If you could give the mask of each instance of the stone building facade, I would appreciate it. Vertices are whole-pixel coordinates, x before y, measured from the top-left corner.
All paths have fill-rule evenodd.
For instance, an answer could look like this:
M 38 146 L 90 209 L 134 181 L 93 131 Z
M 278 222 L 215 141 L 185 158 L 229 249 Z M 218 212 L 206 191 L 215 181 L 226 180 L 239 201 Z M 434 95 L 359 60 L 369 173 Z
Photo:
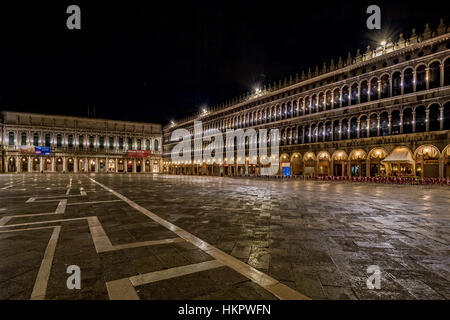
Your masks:
M 157 173 L 161 171 L 161 159 L 162 127 L 158 124 L 62 116 L 2 111 L 0 115 L 0 127 L 1 131 L 0 144 L 1 159 L 0 172 L 78 172 L 115 173 L 119 172 L 142 173 Z
M 203 130 L 218 129 L 224 132 L 228 129 L 280 129 L 280 174 L 291 175 L 378 176 L 385 175 L 450 178 L 450 30 L 442 21 L 433 31 L 427 24 L 420 35 L 414 29 L 406 40 L 401 33 L 396 42 L 386 38 L 377 48 L 367 47 L 364 53 L 357 51 L 356 55 L 330 62 L 307 72 L 254 91 L 217 106 L 206 109 L 188 118 L 177 120 L 163 128 L 163 171 L 167 173 L 203 175 L 259 175 L 261 166 L 258 158 L 257 164 L 251 164 L 247 155 L 245 164 L 236 164 L 236 156 L 228 160 L 224 155 L 222 163 L 171 162 L 171 151 L 177 142 L 171 140 L 171 133 L 178 128 L 185 128 L 192 134 L 195 119 L 203 122 Z

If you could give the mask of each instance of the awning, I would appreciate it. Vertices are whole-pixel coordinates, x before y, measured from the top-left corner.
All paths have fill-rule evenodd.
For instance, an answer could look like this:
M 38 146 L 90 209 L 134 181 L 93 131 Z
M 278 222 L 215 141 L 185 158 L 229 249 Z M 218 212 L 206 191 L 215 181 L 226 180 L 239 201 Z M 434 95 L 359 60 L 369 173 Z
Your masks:
M 406 148 L 396 148 L 396 149 L 392 151 L 390 155 L 389 155 L 384 159 L 380 162 L 394 162 L 409 163 L 413 164 L 414 162 L 413 157 L 412 159 L 411 152 Z

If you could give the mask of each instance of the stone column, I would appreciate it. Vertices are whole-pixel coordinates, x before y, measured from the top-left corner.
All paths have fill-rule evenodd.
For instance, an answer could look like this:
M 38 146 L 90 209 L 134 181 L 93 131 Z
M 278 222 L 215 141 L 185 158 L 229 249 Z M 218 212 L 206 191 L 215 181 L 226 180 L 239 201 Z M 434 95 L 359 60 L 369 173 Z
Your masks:
M 116 158 L 115 161 L 115 168 L 114 172 L 117 173 L 118 171 L 118 158 Z
M 368 117 L 366 121 L 367 123 L 366 122 L 366 127 L 367 137 L 370 137 L 370 117 Z
M 360 119 L 358 119 L 357 122 L 357 138 L 360 138 Z
M 136 173 L 136 159 L 133 159 L 132 162 L 132 172 L 135 173 Z
M 44 160 L 42 156 L 40 156 L 39 159 L 39 172 L 43 172 L 44 162 Z
M 413 71 L 413 90 L 414 94 L 416 92 L 416 88 L 417 78 L 416 71 Z
M 440 113 L 440 130 L 443 130 L 444 128 L 444 108 L 442 105 L 439 109 Z
M 65 172 L 69 171 L 67 169 L 67 161 L 65 155 L 63 158 L 63 170 L 61 171 Z
M 415 133 L 416 129 L 416 113 L 414 110 L 412 113 L 412 132 Z
M 429 82 L 430 68 L 427 67 L 426 70 L 426 90 L 429 90 Z
M 429 109 L 427 109 L 426 112 L 426 121 L 425 119 L 426 125 L 426 132 L 430 131 L 429 130 Z
M 377 91 L 378 95 L 378 99 L 381 99 L 382 81 L 380 80 L 382 79 L 378 80 L 377 85 L 378 83 L 378 93 Z
M 96 157 L 95 160 L 95 172 L 98 173 L 99 173 L 99 164 L 100 166 L 99 158 Z
M 22 162 L 20 157 L 18 156 L 16 156 L 16 170 L 19 174 L 21 172 L 22 166 Z
M 347 162 L 347 176 L 350 177 L 352 176 L 351 169 L 351 162 L 349 159 Z
M 28 160 L 28 172 L 32 172 L 32 157 L 28 156 L 27 158 Z
M 343 139 L 342 138 L 342 120 L 339 120 L 339 140 Z
M 378 114 L 377 119 L 377 136 L 380 136 L 380 117 Z
M 390 114 L 388 114 L 388 135 L 391 135 L 392 129 L 391 130 L 392 125 L 391 127 L 392 121 L 392 115 Z
M 403 111 L 400 111 L 400 132 L 402 135 L 403 131 Z
M 401 80 L 400 78 L 401 82 L 401 95 L 404 95 L 404 76 L 402 71 L 401 76 Z
M 75 158 L 73 159 L 74 163 L 74 173 L 77 173 L 78 171 L 78 165 L 79 159 L 77 158 Z
M 444 157 L 441 156 L 439 159 L 439 178 L 443 179 L 444 177 Z
M 370 177 L 370 159 L 367 159 L 366 162 L 366 177 Z
M 55 172 L 56 171 L 55 167 L 56 169 L 56 158 L 54 157 L 52 157 L 50 158 L 52 162 L 51 163 L 51 172 Z

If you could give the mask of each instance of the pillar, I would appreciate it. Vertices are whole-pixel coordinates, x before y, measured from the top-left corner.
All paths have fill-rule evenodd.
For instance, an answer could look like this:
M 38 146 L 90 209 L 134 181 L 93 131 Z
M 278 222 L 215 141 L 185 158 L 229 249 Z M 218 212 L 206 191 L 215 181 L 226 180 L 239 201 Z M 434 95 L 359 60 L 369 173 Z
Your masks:
M 416 90 L 416 86 L 417 80 L 416 72 L 414 69 L 413 74 L 413 91 L 415 94 Z
M 133 159 L 132 162 L 132 172 L 135 173 L 136 173 L 136 159 Z
M 442 105 L 439 109 L 440 113 L 440 130 L 443 130 L 444 128 L 444 108 Z
M 78 171 L 78 165 L 79 159 L 77 158 L 75 158 L 73 159 L 74 163 L 74 173 L 77 173 Z
M 69 171 L 67 169 L 67 161 L 65 155 L 63 158 L 63 170 L 61 171 L 65 172 Z
M 22 166 L 21 163 L 21 158 L 18 156 L 16 156 L 16 172 L 20 173 L 21 171 Z
M 349 159 L 347 162 L 347 176 L 350 177 L 351 177 L 351 162 Z
M 358 119 L 357 122 L 357 138 L 360 138 L 360 119 Z
M 444 177 L 444 157 L 441 156 L 439 159 L 439 178 L 443 179 Z
M 29 156 L 27 157 L 28 161 L 28 172 L 32 172 L 32 158 Z
M 99 158 L 96 157 L 95 160 L 95 172 L 98 173 L 99 173 L 99 167 L 100 161 L 99 163 Z
M 416 129 L 416 113 L 414 110 L 412 113 L 412 132 L 415 133 Z
M 430 68 L 427 67 L 426 70 L 426 90 L 429 90 L 429 82 Z
M 380 136 L 380 115 L 378 115 L 377 118 L 377 136 Z
M 426 132 L 430 131 L 429 130 L 429 109 L 427 109 L 426 112 L 426 121 L 425 119 L 426 125 Z
M 56 158 L 54 157 L 52 157 L 50 158 L 52 162 L 51 163 L 51 172 L 55 172 L 56 170 Z
M 403 110 L 401 110 L 400 113 L 400 132 L 402 135 L 403 131 Z
M 391 135 L 391 129 L 392 115 L 390 114 L 388 114 L 388 135 Z
M 370 159 L 366 159 L 366 177 L 370 177 Z
M 115 161 L 115 168 L 114 172 L 117 173 L 118 171 L 118 158 L 116 158 Z
M 42 156 L 40 156 L 39 159 L 39 167 L 40 167 L 39 171 L 42 172 L 43 172 L 44 162 L 44 160 Z

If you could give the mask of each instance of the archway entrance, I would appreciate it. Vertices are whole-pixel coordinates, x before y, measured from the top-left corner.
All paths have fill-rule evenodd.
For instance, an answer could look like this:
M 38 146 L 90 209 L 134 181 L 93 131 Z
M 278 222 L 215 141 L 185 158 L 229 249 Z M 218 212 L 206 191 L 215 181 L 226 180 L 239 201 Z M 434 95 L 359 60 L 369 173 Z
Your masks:
M 313 177 L 316 175 L 315 164 L 316 166 L 316 157 L 314 153 L 312 152 L 308 152 L 306 153 L 305 153 L 303 161 L 304 165 L 304 170 L 303 172 L 304 176 L 308 176 Z
M 96 161 L 93 159 L 91 159 L 89 163 L 89 171 L 92 172 L 96 172 Z
M 333 175 L 336 176 L 346 176 L 347 174 L 346 163 L 347 165 L 347 155 L 345 151 L 335 151 L 332 157 L 333 163 Z
M 58 159 L 57 157 L 56 164 L 56 171 L 59 172 L 63 172 L 64 168 L 63 170 L 63 159 L 59 157 Z
M 28 158 L 26 157 L 22 157 L 21 160 L 21 172 L 28 172 Z
M 79 160 L 78 161 L 78 171 L 81 172 L 87 172 L 87 164 L 85 160 L 81 159 Z
M 386 174 L 389 176 L 403 177 L 404 176 L 410 176 L 414 175 L 415 171 L 415 161 L 414 161 L 410 150 L 406 147 L 397 147 L 384 159 L 381 161 L 386 167 Z
M 116 171 L 115 164 L 115 160 L 113 159 L 109 159 L 108 164 L 108 172 L 114 172 Z
M 137 160 L 136 163 L 136 172 L 140 173 L 142 169 L 142 160 Z
M 351 176 L 366 176 L 366 169 L 367 171 L 366 162 L 366 155 L 365 151 L 361 149 L 356 149 L 358 150 L 353 150 L 350 154 L 349 159 L 350 157 L 350 163 Z
M 291 158 L 291 174 L 294 175 L 302 175 L 303 173 L 302 157 L 300 153 L 294 153 Z
M 125 160 L 121 159 L 118 162 L 118 172 L 123 172 L 121 173 L 125 172 L 125 168 L 124 161 Z
M 291 174 L 291 170 L 290 159 L 288 154 L 282 154 L 280 158 L 280 174 L 284 176 L 290 176 Z
M 370 151 L 368 156 L 369 160 L 370 169 L 370 177 L 386 176 L 386 169 L 384 165 L 381 161 L 387 156 L 387 152 L 382 148 L 377 148 Z
M 330 154 L 327 152 L 323 151 L 318 154 L 318 173 L 316 173 L 320 176 L 326 176 L 330 175 Z
M 15 172 L 17 171 L 16 162 L 15 158 L 14 157 L 10 157 L 8 161 L 8 172 Z
M 102 173 L 106 172 L 107 171 L 106 160 L 102 159 L 100 159 L 98 163 L 99 163 L 99 172 Z
M 131 160 L 128 160 L 127 163 L 127 172 L 131 173 L 133 170 L 133 164 Z
M 40 170 L 40 162 L 38 158 L 34 157 L 32 160 L 32 171 L 37 172 L 41 171 Z
M 45 158 L 44 165 L 44 171 L 52 171 L 52 159 L 50 158 Z
M 439 178 L 439 161 L 440 153 L 438 149 L 432 145 L 423 145 L 418 148 L 415 153 L 416 167 L 416 171 L 418 176 L 422 178 Z
M 67 162 L 67 171 L 70 172 L 74 172 L 74 162 L 73 158 L 69 158 Z

